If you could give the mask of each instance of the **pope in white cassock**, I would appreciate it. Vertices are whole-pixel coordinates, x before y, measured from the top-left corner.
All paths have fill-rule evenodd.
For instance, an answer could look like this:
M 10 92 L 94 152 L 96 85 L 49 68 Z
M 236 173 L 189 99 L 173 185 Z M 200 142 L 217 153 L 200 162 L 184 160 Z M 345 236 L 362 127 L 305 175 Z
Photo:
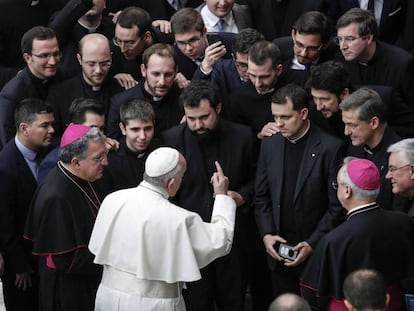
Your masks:
M 211 182 L 214 188 L 215 200 L 211 223 L 203 222 L 199 215 L 179 207 L 169 202 L 168 198 L 175 195 L 179 188 L 186 169 L 186 160 L 178 151 L 172 148 L 163 147 L 155 150 L 149 155 L 145 164 L 144 181 L 134 188 L 117 191 L 107 196 L 101 205 L 90 240 L 89 248 L 96 257 L 94 262 L 104 267 L 102 279 L 97 293 L 95 310 L 109 311 L 120 310 L 166 311 L 170 310 L 185 311 L 185 306 L 181 293 L 184 282 L 196 281 L 201 278 L 199 270 L 215 259 L 225 255 L 230 251 L 233 239 L 236 204 L 227 194 L 229 180 L 224 175 L 220 165 L 216 162 L 217 172 L 212 175 Z

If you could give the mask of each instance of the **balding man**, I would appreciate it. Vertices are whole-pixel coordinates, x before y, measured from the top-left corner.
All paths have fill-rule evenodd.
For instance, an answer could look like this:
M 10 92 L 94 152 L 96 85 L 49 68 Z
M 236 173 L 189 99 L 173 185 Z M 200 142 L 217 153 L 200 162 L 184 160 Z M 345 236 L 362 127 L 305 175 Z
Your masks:
M 321 310 L 342 310 L 344 306 L 343 283 L 348 274 L 358 269 L 373 268 L 382 273 L 386 282 L 387 290 L 391 297 L 390 304 L 388 310 L 401 310 L 404 304 L 403 295 L 401 284 L 404 279 L 404 289 L 412 289 L 414 273 L 414 221 L 404 213 L 386 210 L 375 202 L 379 192 L 381 177 L 378 169 L 374 163 L 366 159 L 347 157 L 337 175 L 337 180 L 331 184 L 337 191 L 337 197 L 347 212 L 346 221 L 324 236 L 319 242 L 305 268 L 301 278 L 302 294 L 314 309 Z M 322 308 L 328 302 L 327 309 Z
M 269 311 L 309 311 L 311 310 L 309 304 L 301 297 L 295 294 L 287 293 L 281 295 L 275 299 L 272 303 L 269 308 Z
M 55 128 L 58 135 L 61 135 L 66 126 L 69 122 L 69 109 L 70 105 L 75 98 L 91 98 L 96 100 L 102 104 L 106 113 L 109 106 L 111 96 L 122 90 L 116 80 L 108 76 L 112 61 L 109 41 L 106 37 L 100 34 L 88 34 L 81 39 L 77 56 L 78 61 L 82 69 L 82 73 L 51 88 L 47 99 L 55 108 Z
M 164 147 L 154 150 L 148 157 L 145 164 L 144 180 L 136 187 L 118 191 L 107 196 L 101 206 L 92 234 L 89 245 L 91 252 L 95 254 L 95 263 L 104 265 L 104 273 L 98 290 L 95 310 L 116 311 L 143 310 L 186 311 L 185 304 L 180 292 L 184 283 L 201 279 L 200 269 L 219 257 L 226 255 L 231 249 L 234 228 L 236 204 L 227 194 L 228 188 L 228 179 L 224 175 L 220 165 L 216 162 L 216 171 L 211 178 L 212 187 L 214 188 L 215 200 L 212 217 L 209 223 L 203 221 L 197 213 L 191 212 L 171 203 L 167 198 L 175 196 L 180 187 L 187 165 L 184 156 L 173 148 Z

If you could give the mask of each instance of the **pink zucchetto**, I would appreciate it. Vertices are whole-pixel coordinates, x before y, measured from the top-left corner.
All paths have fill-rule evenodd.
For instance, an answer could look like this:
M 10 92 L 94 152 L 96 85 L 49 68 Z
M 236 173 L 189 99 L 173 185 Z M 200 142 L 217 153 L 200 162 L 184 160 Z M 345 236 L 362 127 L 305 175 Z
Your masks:
M 365 190 L 375 190 L 379 188 L 380 184 L 380 175 L 377 167 L 373 162 L 366 159 L 353 159 L 348 163 L 347 167 L 347 171 L 351 181 L 359 188 Z
M 70 124 L 63 133 L 60 144 L 60 147 L 64 147 L 70 144 L 84 136 L 91 128 L 91 127 L 85 125 L 77 124 Z

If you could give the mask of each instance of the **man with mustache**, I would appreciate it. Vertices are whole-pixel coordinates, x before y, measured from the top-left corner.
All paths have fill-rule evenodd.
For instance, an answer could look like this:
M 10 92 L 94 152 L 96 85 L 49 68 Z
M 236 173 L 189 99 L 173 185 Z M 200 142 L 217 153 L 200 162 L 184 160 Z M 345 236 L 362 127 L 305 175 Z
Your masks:
M 32 98 L 21 101 L 15 113 L 15 118 L 17 133 L 15 137 L 9 141 L 0 153 L 0 194 L 2 202 L 0 206 L 0 252 L 3 256 L 5 262 L 2 280 L 4 299 L 7 310 L 37 310 L 38 281 L 37 272 L 37 261 L 31 254 L 31 243 L 23 239 L 23 230 L 31 199 L 35 192 L 37 185 L 37 175 L 41 157 L 42 149 L 49 146 L 52 141 L 52 136 L 54 132 L 53 125 L 54 120 L 52 107 L 41 100 Z

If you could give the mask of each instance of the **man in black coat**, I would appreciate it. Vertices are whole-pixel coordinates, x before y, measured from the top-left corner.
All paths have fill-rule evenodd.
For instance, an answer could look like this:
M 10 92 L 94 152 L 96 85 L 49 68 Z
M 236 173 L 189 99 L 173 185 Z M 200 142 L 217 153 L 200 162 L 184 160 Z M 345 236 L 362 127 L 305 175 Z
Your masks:
M 17 135 L 7 143 L 0 153 L 0 197 L 2 202 L 0 206 L 0 251 L 3 255 L 5 263 L 5 268 L 2 280 L 4 299 L 7 310 L 37 310 L 38 281 L 37 270 L 37 260 L 31 254 L 33 244 L 23 239 L 24 226 L 30 203 L 37 187 L 37 174 L 43 149 L 51 144 L 54 130 L 52 125 L 54 120 L 52 107 L 37 99 L 25 99 L 19 104 L 15 115 Z
M 22 39 L 22 53 L 27 65 L 23 70 L 19 73 L 4 86 L 0 93 L 0 149 L 4 147 L 8 140 L 13 137 L 15 133 L 14 114 L 16 106 L 21 100 L 29 97 L 43 99 L 47 97 L 49 85 L 53 83 L 59 66 L 61 55 L 55 33 L 49 28 L 40 26 L 36 26 L 26 32 Z
M 347 155 L 368 159 L 375 163 L 380 173 L 381 179 L 381 188 L 376 202 L 383 208 L 397 210 L 405 211 L 408 203 L 405 199 L 393 195 L 390 182 L 385 177 L 387 172 L 388 162 L 388 157 L 387 148 L 394 143 L 402 139 L 392 129 L 387 126 L 386 108 L 379 95 L 373 90 L 366 88 L 360 88 L 345 98 L 340 105 L 342 112 L 342 119 L 345 126 L 344 133 L 351 138 L 351 143 L 348 148 Z
M 166 44 L 161 43 L 153 45 L 146 49 L 143 55 L 143 63 L 141 66 L 141 71 L 144 78 L 138 85 L 112 97 L 108 116 L 107 129 L 107 135 L 112 138 L 119 139 L 121 136 L 121 131 L 119 127 L 120 119 L 120 108 L 123 103 L 132 98 L 136 97 L 150 101 L 155 111 L 155 136 L 160 136 L 161 132 L 175 125 L 179 124 L 184 114 L 182 108 L 178 103 L 178 97 L 181 91 L 174 82 L 177 72 L 177 63 L 175 54 L 173 48 Z
M 254 219 L 252 214 L 251 203 L 253 193 L 254 163 L 252 152 L 252 137 L 248 127 L 226 121 L 220 118 L 221 101 L 215 88 L 206 81 L 195 81 L 183 91 L 180 101 L 184 106 L 187 122 L 171 129 L 163 133 L 164 143 L 180 151 L 187 158 L 187 170 L 182 182 L 182 186 L 174 199 L 177 204 L 200 215 L 204 221 L 210 221 L 214 199 L 209 177 L 214 169 L 215 160 L 219 162 L 229 178 L 229 195 L 235 199 L 238 209 L 236 220 L 235 238 L 232 250 L 229 255 L 215 261 L 202 270 L 202 280 L 187 284 L 188 289 L 183 291 L 188 311 L 214 310 L 214 301 L 219 310 L 242 310 L 245 283 L 253 280 L 246 274 L 251 273 L 258 278 L 257 283 L 251 282 L 254 293 L 253 297 L 258 299 L 258 310 L 265 310 L 270 302 L 269 287 L 267 280 L 268 275 L 262 250 L 261 262 L 252 250 L 257 246 Z
M 352 272 L 359 269 L 374 269 L 382 273 L 386 282 L 387 290 L 391 297 L 387 310 L 405 310 L 405 303 L 401 284 L 405 281 L 404 287 L 412 288 L 414 273 L 414 221 L 405 214 L 393 211 L 388 211 L 377 204 L 376 197 L 380 188 L 380 174 L 375 164 L 366 159 L 360 159 L 346 158 L 343 165 L 338 173 L 335 185 L 337 189 L 337 196 L 347 213 L 346 221 L 323 237 L 310 258 L 302 275 L 302 285 L 303 295 L 311 305 L 313 310 L 341 310 L 345 309 L 342 285 L 347 275 Z M 412 290 L 404 293 L 413 294 Z M 329 305 L 325 308 L 327 301 Z
M 404 102 L 409 106 L 414 107 L 414 57 L 406 51 L 402 49 L 377 40 L 378 32 L 377 24 L 373 15 L 371 12 L 358 8 L 354 8 L 345 13 L 338 21 L 337 26 L 337 37 L 334 39 L 340 48 L 342 55 L 338 55 L 338 59 L 344 63 L 345 67 L 350 73 L 353 83 L 357 85 L 383 85 L 393 87 L 394 91 L 398 92 Z
M 64 78 L 70 78 L 81 72 L 81 68 L 78 66 L 77 57 L 79 41 L 86 35 L 92 33 L 98 33 L 103 35 L 110 40 L 113 38 L 115 26 L 110 18 L 102 15 L 105 5 L 105 0 L 71 0 L 59 11 L 54 14 L 49 23 L 49 27 L 55 31 L 58 40 L 63 53 L 62 58 L 60 71 Z
M 70 121 L 69 112 L 69 108 L 74 99 L 79 98 L 89 98 L 94 99 L 102 105 L 106 116 L 109 110 L 110 102 L 111 97 L 122 90 L 119 84 L 109 74 L 111 63 L 111 54 L 109 40 L 104 36 L 100 34 L 88 34 L 81 39 L 79 46 L 79 52 L 77 55 L 77 66 L 80 66 L 82 73 L 51 87 L 48 94 L 47 101 L 54 106 L 55 120 L 55 129 L 58 137 L 60 137 Z
M 333 229 L 341 220 L 343 212 L 331 184 L 335 177 L 343 150 L 343 144 L 341 140 L 325 132 L 309 121 L 308 116 L 309 96 L 306 91 L 298 86 L 289 84 L 276 91 L 272 99 L 271 110 L 279 132 L 272 136 L 263 139 L 257 168 L 255 190 L 255 197 L 253 203 L 259 232 L 269 257 L 269 263 L 272 271 L 273 293 L 275 297 L 286 292 L 299 293 L 299 277 L 303 264 L 324 234 Z M 281 243 L 289 243 L 298 254 L 296 259 L 284 259 L 277 249 Z

